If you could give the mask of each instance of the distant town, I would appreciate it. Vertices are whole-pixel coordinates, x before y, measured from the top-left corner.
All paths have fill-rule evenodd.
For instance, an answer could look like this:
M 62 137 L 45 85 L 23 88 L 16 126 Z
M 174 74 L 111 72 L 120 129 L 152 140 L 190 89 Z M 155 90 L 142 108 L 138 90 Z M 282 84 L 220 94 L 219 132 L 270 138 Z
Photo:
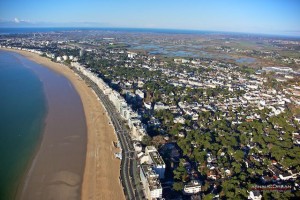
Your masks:
M 119 138 L 114 147 L 120 150 L 114 156 L 122 160 L 121 164 L 129 168 L 122 167 L 121 179 L 126 197 L 130 199 L 260 199 L 293 199 L 300 198 L 300 39 L 251 35 L 207 34 L 200 35 L 180 34 L 148 33 L 94 30 L 14 34 L 0 34 L 0 47 L 33 52 L 69 67 L 93 89 L 103 103 Z M 118 128 L 120 122 L 126 129 Z M 118 119 L 114 120 L 114 114 L 118 115 Z

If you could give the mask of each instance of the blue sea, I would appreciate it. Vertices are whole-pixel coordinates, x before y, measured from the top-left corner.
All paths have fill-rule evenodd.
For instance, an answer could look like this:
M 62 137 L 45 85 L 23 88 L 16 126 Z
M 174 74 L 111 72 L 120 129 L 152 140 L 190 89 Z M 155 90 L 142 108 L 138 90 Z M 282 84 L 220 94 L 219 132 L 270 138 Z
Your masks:
M 14 34 L 35 33 L 55 32 L 68 31 L 73 31 L 77 30 L 86 31 L 105 31 L 126 32 L 130 32 L 155 33 L 176 34 L 207 34 L 220 33 L 222 32 L 209 31 L 193 30 L 189 30 L 169 29 L 161 29 L 141 28 L 98 28 L 78 27 L 41 27 L 31 28 L 27 27 L 21 28 L 6 28 L 0 27 L 0 34 Z
M 44 199 L 43 196 L 51 193 L 51 182 L 44 181 L 43 177 L 47 180 L 51 180 L 56 173 L 67 172 L 78 178 L 78 186 L 75 187 L 73 196 L 80 200 L 80 189 L 85 163 L 87 130 L 83 106 L 79 95 L 76 90 L 68 79 L 60 74 L 32 61 L 17 53 L 0 50 L 0 200 L 8 200 L 15 199 L 17 193 L 19 198 L 32 199 Z M 59 184 L 58 188 L 64 188 L 65 184 Z M 22 190 L 24 196 L 20 196 Z
M 13 34 L 17 34 L 40 33 L 52 32 L 79 31 L 111 31 L 116 32 L 139 33 L 146 33 L 169 34 L 177 34 L 200 35 L 216 35 L 239 36 L 261 36 L 269 38 L 296 39 L 300 39 L 300 35 L 288 35 L 266 34 L 251 33 L 231 32 L 221 31 L 199 30 L 195 30 L 175 29 L 153 28 L 129 28 L 107 27 L 0 27 L 0 35 Z
M 23 57 L 17 54 L 4 51 L 0 51 L 0 199 L 13 199 L 22 176 L 29 166 L 32 157 L 41 137 L 41 133 L 43 129 L 44 121 L 47 110 L 47 104 L 43 88 L 43 85 L 36 74 L 22 62 Z

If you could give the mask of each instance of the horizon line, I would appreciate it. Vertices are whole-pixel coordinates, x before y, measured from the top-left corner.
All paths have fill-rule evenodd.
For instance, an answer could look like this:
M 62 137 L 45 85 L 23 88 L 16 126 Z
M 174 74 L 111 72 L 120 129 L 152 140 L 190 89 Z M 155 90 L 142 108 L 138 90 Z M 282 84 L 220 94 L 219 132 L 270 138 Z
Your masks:
M 300 31 L 292 31 L 288 33 L 292 33 L 294 32 L 299 33 L 299 34 L 278 33 L 260 32 L 254 32 L 238 31 L 218 30 L 212 30 L 198 29 L 178 28 L 172 28 L 152 27 L 132 27 L 112 26 L 18 26 L 0 26 L 0 29 L 24 29 L 28 28 L 29 29 L 31 28 L 36 29 L 53 28 L 53 29 L 57 28 L 78 29 L 134 29 L 155 30 L 168 30 L 172 31 L 199 32 L 204 32 L 230 34 L 246 34 L 251 35 L 272 36 L 278 36 L 285 37 L 300 38 L 300 33 Z M 190 34 L 188 33 L 180 33 L 183 34 Z

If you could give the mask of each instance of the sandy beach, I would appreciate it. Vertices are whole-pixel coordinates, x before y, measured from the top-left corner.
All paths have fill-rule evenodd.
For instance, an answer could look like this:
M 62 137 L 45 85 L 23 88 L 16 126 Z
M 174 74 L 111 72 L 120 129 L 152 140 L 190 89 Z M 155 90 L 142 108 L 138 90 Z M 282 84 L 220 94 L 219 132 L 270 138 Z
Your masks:
M 41 145 L 31 166 L 26 175 L 18 193 L 18 199 L 57 199 L 81 199 L 85 200 L 104 199 L 125 199 L 121 184 L 119 180 L 120 170 L 120 160 L 115 158 L 113 153 L 117 151 L 112 144 L 117 139 L 112 126 L 108 122 L 109 120 L 102 106 L 94 92 L 69 68 L 61 64 L 52 62 L 47 58 L 25 51 L 11 50 L 20 54 L 35 62 L 44 66 L 67 78 L 76 90 L 80 97 L 83 106 L 86 124 L 87 138 L 86 151 L 81 152 L 78 147 L 78 152 L 73 152 L 74 156 L 78 155 L 83 153 L 85 158 L 85 164 L 81 174 L 72 173 L 72 166 L 66 166 L 66 169 L 59 169 L 50 180 L 47 176 L 41 177 L 38 175 L 46 172 L 47 165 L 51 167 L 52 163 L 47 163 L 47 156 L 49 152 L 43 148 L 48 144 L 51 137 L 47 138 L 47 131 L 54 131 L 56 127 L 48 128 L 50 121 L 49 116 L 54 119 L 55 118 L 55 110 L 51 109 L 51 104 L 49 107 L 48 115 L 46 119 L 45 131 Z M 76 136 L 73 135 L 71 139 L 65 141 L 64 145 L 75 140 Z M 57 152 L 53 156 L 57 156 L 60 159 L 72 159 L 70 158 L 65 158 Z M 55 141 L 50 141 L 51 142 L 55 145 Z M 76 113 L 71 113 L 71 115 L 76 115 Z M 78 166 L 77 171 L 81 168 Z

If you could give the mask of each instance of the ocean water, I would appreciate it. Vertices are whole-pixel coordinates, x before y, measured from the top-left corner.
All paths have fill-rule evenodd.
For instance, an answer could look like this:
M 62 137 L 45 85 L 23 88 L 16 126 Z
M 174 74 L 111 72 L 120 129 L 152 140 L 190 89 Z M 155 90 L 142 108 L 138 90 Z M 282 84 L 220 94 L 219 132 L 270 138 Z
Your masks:
M 50 32 L 71 31 L 79 31 L 77 30 L 84 31 L 112 31 L 116 32 L 139 33 L 147 33 L 170 34 L 183 34 L 204 35 L 219 34 L 223 35 L 240 36 L 260 36 L 274 38 L 291 39 L 299 39 L 300 37 L 299 35 L 295 35 L 293 34 L 289 35 L 273 34 L 263 34 L 255 33 L 237 32 L 218 31 L 206 30 L 193 30 L 177 29 L 155 28 L 132 28 L 110 27 L 0 27 L 0 35 L 7 34 L 13 34 L 36 33 Z
M 43 84 L 33 70 L 26 66 L 25 58 L 17 54 L 4 51 L 0 51 L 0 199 L 7 200 L 13 199 L 21 179 L 29 166 L 32 158 L 41 138 L 44 125 L 44 121 L 47 111 L 47 103 L 43 88 Z
M 106 27 L 101 28 L 89 27 L 11 27 L 3 28 L 5 27 L 0 27 L 0 35 L 3 34 L 19 34 L 40 33 L 51 32 L 72 31 L 110 31 L 117 32 L 138 33 L 148 33 L 169 34 L 195 34 L 199 35 L 208 34 L 218 34 L 222 33 L 224 34 L 225 32 L 208 31 L 196 30 L 187 30 L 171 29 L 139 28 L 115 28 L 111 27 L 105 28 Z

